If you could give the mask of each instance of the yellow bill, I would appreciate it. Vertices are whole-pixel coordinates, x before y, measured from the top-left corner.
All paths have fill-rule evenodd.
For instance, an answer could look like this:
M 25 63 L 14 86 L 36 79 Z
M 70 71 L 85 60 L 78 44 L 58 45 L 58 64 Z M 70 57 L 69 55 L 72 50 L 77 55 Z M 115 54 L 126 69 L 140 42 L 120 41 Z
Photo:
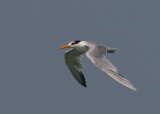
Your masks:
M 57 49 L 59 49 L 68 48 L 72 46 L 66 45 L 64 46 L 63 46 Z

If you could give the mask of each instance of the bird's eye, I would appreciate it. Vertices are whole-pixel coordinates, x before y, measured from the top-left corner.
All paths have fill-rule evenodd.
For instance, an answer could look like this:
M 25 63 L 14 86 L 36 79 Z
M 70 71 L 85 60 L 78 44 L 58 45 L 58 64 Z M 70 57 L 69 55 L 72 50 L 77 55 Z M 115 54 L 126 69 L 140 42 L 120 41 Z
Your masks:
M 76 43 L 71 43 L 71 45 L 74 45 Z

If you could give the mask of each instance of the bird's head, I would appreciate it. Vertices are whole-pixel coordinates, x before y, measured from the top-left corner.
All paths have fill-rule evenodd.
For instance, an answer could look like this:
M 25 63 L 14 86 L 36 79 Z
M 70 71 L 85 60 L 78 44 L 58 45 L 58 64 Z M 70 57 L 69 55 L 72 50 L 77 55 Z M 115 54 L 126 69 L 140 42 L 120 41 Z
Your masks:
M 75 41 L 70 42 L 68 45 L 63 46 L 57 49 L 69 48 L 70 46 L 71 48 L 83 46 L 83 43 L 82 45 L 80 40 L 77 40 Z

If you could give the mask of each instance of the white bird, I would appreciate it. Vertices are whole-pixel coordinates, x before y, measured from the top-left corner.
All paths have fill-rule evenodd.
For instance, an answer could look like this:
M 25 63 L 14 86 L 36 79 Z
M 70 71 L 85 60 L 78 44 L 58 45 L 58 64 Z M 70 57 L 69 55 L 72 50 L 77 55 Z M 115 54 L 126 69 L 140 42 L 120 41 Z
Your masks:
M 111 77 L 123 85 L 133 90 L 137 90 L 136 89 L 128 80 L 118 73 L 118 69 L 114 66 L 112 64 L 106 57 L 105 54 L 108 53 L 114 53 L 114 52 L 119 50 L 120 49 L 112 48 L 99 44 L 89 41 L 82 41 L 76 40 L 71 42 L 67 45 L 61 47 L 58 49 L 68 48 L 70 47 L 71 49 L 67 51 L 66 51 L 64 55 L 66 64 L 71 72 L 72 74 L 79 83 L 85 87 L 86 87 L 86 82 L 83 74 L 80 69 L 82 68 L 81 59 L 81 55 L 85 53 L 86 53 L 86 55 L 93 63 L 93 64 L 106 73 Z

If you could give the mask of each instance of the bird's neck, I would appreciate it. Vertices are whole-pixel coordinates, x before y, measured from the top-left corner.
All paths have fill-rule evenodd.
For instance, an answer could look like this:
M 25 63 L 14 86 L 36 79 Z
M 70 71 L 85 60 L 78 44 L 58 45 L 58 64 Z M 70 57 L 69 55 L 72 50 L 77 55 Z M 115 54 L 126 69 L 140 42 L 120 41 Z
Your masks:
M 89 47 L 87 46 L 82 46 L 84 47 L 76 46 L 78 47 L 74 47 L 74 49 L 82 53 L 86 53 L 88 51 Z

